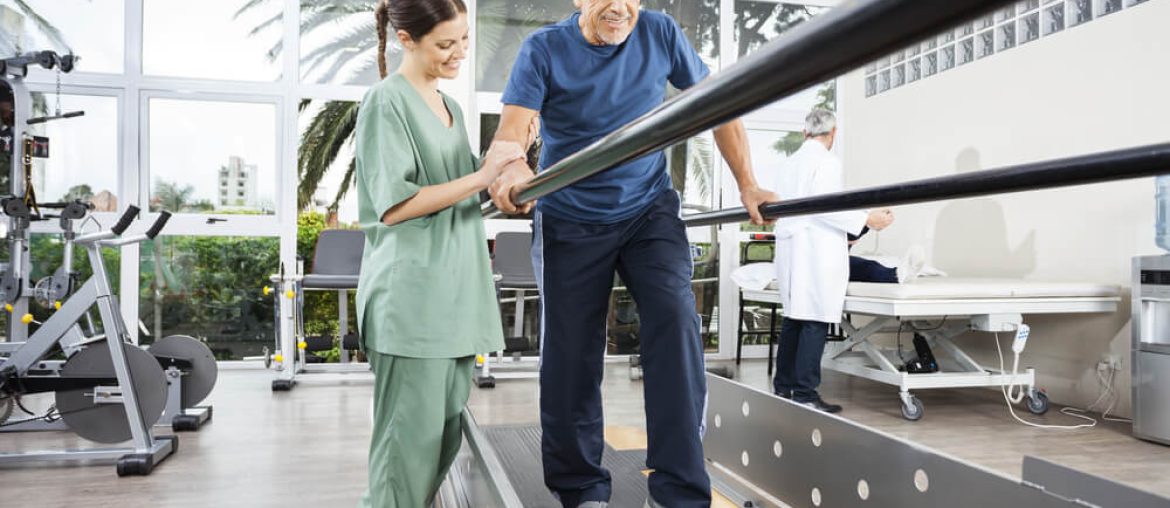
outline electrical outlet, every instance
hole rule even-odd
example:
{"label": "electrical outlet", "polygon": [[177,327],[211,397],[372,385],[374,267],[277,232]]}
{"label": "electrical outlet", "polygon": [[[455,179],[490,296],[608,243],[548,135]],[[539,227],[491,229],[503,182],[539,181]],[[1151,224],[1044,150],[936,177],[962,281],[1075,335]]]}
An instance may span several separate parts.
{"label": "electrical outlet", "polygon": [[1099,372],[1118,371],[1122,368],[1120,356],[1108,353],[1103,355],[1097,365],[1097,369]]}

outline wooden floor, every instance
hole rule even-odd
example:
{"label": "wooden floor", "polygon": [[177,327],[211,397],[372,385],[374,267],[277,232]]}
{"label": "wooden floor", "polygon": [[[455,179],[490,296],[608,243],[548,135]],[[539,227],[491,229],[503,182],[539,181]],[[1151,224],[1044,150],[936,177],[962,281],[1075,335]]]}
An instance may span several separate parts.
{"label": "wooden floor", "polygon": [[[199,432],[181,434],[180,451],[147,477],[117,478],[112,466],[61,467],[49,466],[0,467],[0,506],[77,507],[353,507],[364,489],[372,378],[367,375],[306,375],[291,393],[272,393],[269,389],[270,372],[255,370],[223,370],[211,402],[216,407],[213,421]],[[823,391],[825,398],[845,405],[844,417],[1018,478],[1023,455],[1034,455],[1170,497],[1170,448],[1133,439],[1126,424],[1107,423],[1092,429],[1071,432],[1029,428],[1012,420],[997,392],[986,390],[946,390],[918,392],[926,407],[926,417],[916,424],[902,420],[894,388],[827,372]],[[500,381],[494,390],[473,390],[469,404],[480,425],[535,423],[538,419],[535,380]],[[635,446],[644,423],[641,383],[628,380],[624,364],[611,364],[607,370],[605,415],[612,445]],[[90,446],[65,434],[0,434],[0,451]],[[763,363],[745,363],[741,378],[756,387],[769,386]],[[1037,422],[1074,423],[1054,410]]]}

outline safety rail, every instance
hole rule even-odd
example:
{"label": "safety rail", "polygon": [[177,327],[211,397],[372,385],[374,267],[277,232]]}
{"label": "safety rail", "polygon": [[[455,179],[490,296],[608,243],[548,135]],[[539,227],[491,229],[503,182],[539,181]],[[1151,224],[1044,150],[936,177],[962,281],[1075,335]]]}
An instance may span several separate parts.
{"label": "safety rail", "polygon": [[[747,57],[554,165],[511,191],[513,203],[527,203],[601,172],[682,141],[771,103],[861,66],[888,53],[933,35],[938,31],[972,19],[1014,2],[1009,0],[869,0],[845,2],[769,42]],[[501,212],[488,203],[483,211],[487,217],[496,217]]]}

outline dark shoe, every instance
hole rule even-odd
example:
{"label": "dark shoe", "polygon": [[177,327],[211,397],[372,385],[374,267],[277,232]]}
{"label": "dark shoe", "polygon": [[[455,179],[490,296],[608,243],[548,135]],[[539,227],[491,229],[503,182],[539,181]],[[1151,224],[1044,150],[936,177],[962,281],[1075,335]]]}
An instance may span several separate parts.
{"label": "dark shoe", "polygon": [[809,401],[804,401],[798,402],[808,407],[827,413],[838,413],[842,410],[842,406],[828,403],[819,397]]}
{"label": "dark shoe", "polygon": [[791,391],[776,391],[774,390],[773,394],[781,398],[791,400],[792,396]]}

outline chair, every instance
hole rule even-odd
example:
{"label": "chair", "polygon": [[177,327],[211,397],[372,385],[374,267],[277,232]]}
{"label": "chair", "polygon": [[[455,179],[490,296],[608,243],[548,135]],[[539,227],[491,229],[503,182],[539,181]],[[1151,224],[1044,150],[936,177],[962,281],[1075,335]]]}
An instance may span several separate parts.
{"label": "chair", "polygon": [[[743,293],[740,289],[739,296],[739,305],[736,354],[736,366],[740,365],[742,357],[742,348],[745,336],[768,335],[768,376],[772,375],[774,362],[774,347],[777,342],[777,325],[779,309],[778,304],[772,303],[767,304],[770,310],[769,315],[769,329],[765,331],[746,329],[744,317],[745,311]],[[741,264],[753,262],[772,262],[774,253],[774,244],[769,240],[754,240],[745,243],[741,250]],[[759,235],[763,238],[770,235]]]}
{"label": "chair", "polygon": [[[349,361],[348,351],[359,348],[359,338],[357,334],[348,334],[348,291],[357,289],[361,264],[365,242],[365,235],[361,230],[322,230],[317,239],[311,271],[303,277],[302,286],[304,290],[337,291],[339,300],[339,335],[341,339],[340,355],[342,364]],[[307,350],[313,351],[332,350],[332,337],[306,337]],[[299,303],[303,308],[303,298]]]}
{"label": "chair", "polygon": [[511,351],[523,351],[529,346],[524,331],[525,308],[524,304],[526,293],[538,291],[538,287],[531,258],[532,234],[525,232],[501,232],[496,236],[493,263],[493,272],[497,280],[496,285],[500,291],[509,291],[515,293],[515,320],[507,349]]}
{"label": "chair", "polygon": [[[525,334],[525,304],[528,292],[539,291],[531,258],[532,234],[527,232],[502,232],[495,237],[493,257],[493,272],[498,293],[513,292],[515,305],[513,327],[509,336],[505,330],[505,350],[517,357],[523,352],[535,349]],[[484,388],[494,386],[495,376],[491,375],[490,353],[484,359],[482,370],[476,380],[477,385]],[[503,377],[536,377],[536,372],[517,372]]]}

